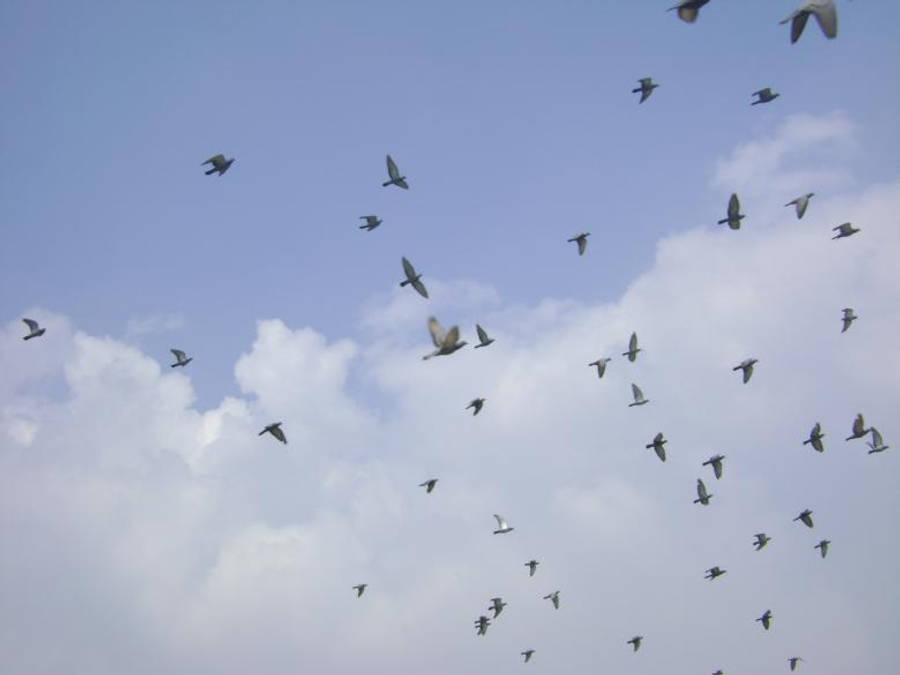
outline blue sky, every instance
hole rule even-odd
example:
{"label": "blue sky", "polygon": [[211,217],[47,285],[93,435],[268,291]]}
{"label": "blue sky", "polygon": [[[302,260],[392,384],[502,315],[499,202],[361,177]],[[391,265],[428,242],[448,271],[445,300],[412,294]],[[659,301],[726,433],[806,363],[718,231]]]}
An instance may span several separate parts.
{"label": "blue sky", "polygon": [[[179,421],[163,442],[180,460],[161,467],[144,456],[152,491],[129,473],[137,496],[164,500],[170,489],[202,490],[207,471],[235,488],[237,502],[217,494],[202,515],[172,507],[175,516],[239,524],[180,552],[188,578],[206,578],[211,599],[204,612],[227,617],[241,602],[215,595],[232,553],[240,561],[241,542],[272,536],[318,536],[337,521],[337,532],[321,549],[337,555],[341,535],[352,539],[360,561],[409,555],[384,574],[406,569],[419,554],[401,544],[401,522],[425,529],[393,481],[417,461],[420,453],[463,482],[468,469],[502,472],[513,457],[483,458],[466,450],[457,467],[430,436],[438,428],[454,442],[485,448],[457,409],[488,389],[485,417],[501,420],[488,437],[493,446],[522,448],[521,490],[504,495],[551,530],[538,501],[528,502],[526,487],[540,479],[542,431],[527,429],[529,416],[555,427],[557,418],[582,424],[591,416],[557,409],[544,391],[555,391],[562,404],[583,390],[560,379],[573,363],[621,353],[632,329],[648,330],[650,374],[661,385],[678,382],[666,360],[702,365],[699,346],[721,333],[724,344],[708,346],[731,385],[729,366],[766,345],[791,370],[777,337],[798,348],[816,342],[809,359],[847,360],[823,385],[831,390],[822,408],[842,417],[830,426],[835,440],[867,391],[870,409],[892,421],[884,400],[897,400],[883,374],[864,375],[877,349],[887,364],[900,363],[887,337],[900,325],[891,259],[900,148],[899,7],[882,1],[839,2],[839,38],[827,41],[813,22],[796,45],[779,22],[796,3],[711,1],[688,26],[666,10],[666,2],[5,3],[0,7],[0,198],[5,245],[0,249],[0,317],[6,327],[5,467],[40,481],[38,468],[19,463],[24,446],[54,455],[66,441],[41,435],[47,419],[56,419],[76,442],[104,444],[73,421],[80,402],[114,406],[116,399],[93,398],[95,377],[122,400],[149,401],[157,414],[129,419],[150,429],[170,411],[164,392],[174,393]],[[660,504],[646,504],[627,469],[612,482],[583,485],[578,478],[599,472],[588,432],[557,432],[574,453],[557,471],[559,513],[587,518],[589,528],[606,503],[651,514]],[[317,459],[303,504],[293,504],[293,483],[281,481],[301,464],[258,464],[223,429],[238,433],[281,415],[298,448],[317,441],[327,459]],[[166,668],[213,664],[221,633],[195,634],[197,625],[162,639],[165,610],[109,610],[140,625],[134,639],[164,650]],[[463,337],[472,343],[478,320],[502,340],[478,356],[508,348],[498,363],[474,365],[472,353],[422,371],[426,316],[436,312],[444,323],[464,322]],[[854,327],[855,351],[817,330],[852,301],[870,321]],[[808,252],[814,228],[870,216],[858,238]],[[21,359],[21,316],[37,313],[49,322],[45,356]],[[354,539],[359,517],[342,511],[341,502],[368,505],[390,522],[385,538]],[[401,255],[423,272],[433,300],[425,301],[400,288]],[[716,227],[731,192],[740,192],[746,220],[739,234]],[[109,383],[98,364],[112,356],[134,366],[134,378]],[[411,184],[409,191],[381,187],[390,152]],[[224,176],[204,176],[201,162],[219,151],[238,160]],[[437,586],[466,577],[454,560],[424,573]],[[799,225],[782,205],[802,192],[818,194]],[[238,459],[210,470],[187,438]],[[815,380],[799,368],[771,396],[795,386],[813,396]],[[170,347],[196,357],[185,373],[169,374]],[[643,105],[637,105],[636,79],[650,75],[661,85]],[[502,508],[475,496],[474,484],[451,502],[460,507]],[[768,106],[750,106],[751,92],[768,85],[782,95]],[[849,468],[832,464],[822,475],[822,500]],[[793,410],[801,439],[818,413],[813,409]],[[898,663],[897,648],[882,645],[871,667]],[[130,511],[126,523],[167,533],[166,526]],[[373,233],[358,230],[359,217],[373,212],[385,221]],[[383,637],[371,624],[358,625],[360,641],[372,647]],[[591,231],[587,253],[580,258],[566,239]],[[32,517],[13,518],[1,532],[11,542]],[[772,489],[779,507],[794,509],[786,483]],[[493,668],[469,653],[445,665]],[[97,475],[111,481],[106,450],[97,449]],[[465,399],[436,414],[446,387]],[[322,518],[288,530],[298,508]],[[796,403],[756,400],[753,415]],[[450,509],[435,516],[456,533],[464,531]],[[320,656],[333,673],[353,668],[336,656]],[[702,424],[682,399],[675,419]],[[385,449],[384,466],[365,450],[375,438]],[[369,618],[398,610],[399,597],[391,596]],[[587,579],[587,568],[571,567],[559,582]],[[262,497],[239,478],[243,471],[267,487]],[[708,256],[732,256],[747,278]],[[291,417],[297,405],[310,406],[302,425]],[[798,270],[807,260],[822,265],[817,274]],[[878,601],[874,581],[860,592]],[[752,439],[776,444],[773,430]],[[723,384],[696,374],[698,386]],[[716,401],[725,416],[737,403]]]}

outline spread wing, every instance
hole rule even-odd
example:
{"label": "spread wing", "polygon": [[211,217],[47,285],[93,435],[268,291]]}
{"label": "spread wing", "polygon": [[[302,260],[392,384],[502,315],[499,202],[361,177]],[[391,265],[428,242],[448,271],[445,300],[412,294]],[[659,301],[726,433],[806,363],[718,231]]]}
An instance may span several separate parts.
{"label": "spread wing", "polygon": [[586,249],[587,241],[586,237],[582,237],[578,238],[577,241],[579,255],[583,255]]}
{"label": "spread wing", "polygon": [[416,276],[416,272],[414,267],[409,260],[402,256],[402,265],[406,276],[408,280],[412,280]]}
{"label": "spread wing", "polygon": [[412,287],[424,298],[429,298],[428,293],[424,285],[421,280],[416,280],[411,282]]}
{"label": "spread wing", "polygon": [[186,357],[185,353],[181,350],[175,349],[169,349],[173,354],[178,362],[184,361]]}
{"label": "spread wing", "polygon": [[211,157],[201,165],[210,164],[217,168],[225,163],[225,158],[223,154],[218,154]]}
{"label": "spread wing", "polygon": [[834,39],[837,35],[837,15],[835,6],[831,0],[823,3],[817,3],[813,8],[817,21],[823,33],[830,39]]}
{"label": "spread wing", "polygon": [[739,215],[739,211],[740,207],[738,196],[734,192],[729,199],[728,208],[728,214],[729,218],[733,218]]}
{"label": "spread wing", "polygon": [[476,329],[479,341],[483,343],[487,341],[489,338],[487,334],[482,327],[478,324],[476,324]]}
{"label": "spread wing", "polygon": [[31,332],[36,332],[39,328],[39,324],[34,320],[27,318],[23,318],[22,320],[28,327]]}
{"label": "spread wing", "polygon": [[883,439],[881,434],[876,428],[872,427],[871,431],[872,435],[872,440],[871,444],[873,448],[880,448],[883,444]]}
{"label": "spread wing", "polygon": [[644,396],[642,391],[636,384],[632,383],[632,387],[633,397],[635,402],[639,402],[644,400]]}
{"label": "spread wing", "polygon": [[636,333],[637,332],[633,332],[630,338],[629,343],[629,351],[632,352],[636,351],[638,343],[638,339]]}
{"label": "spread wing", "polygon": [[386,159],[389,176],[392,180],[397,180],[399,177],[399,172],[396,164],[390,155],[387,155]]}
{"label": "spread wing", "polygon": [[283,432],[279,427],[272,427],[270,430],[272,434],[276,439],[285,444],[287,443],[285,434]]}
{"label": "spread wing", "polygon": [[459,337],[459,330],[458,326],[453,326],[446,334],[441,344],[446,347],[451,347],[457,344]]}
{"label": "spread wing", "polygon": [[704,483],[703,483],[702,479],[698,479],[697,484],[697,493],[701,500],[707,498],[708,496],[707,490]]}
{"label": "spread wing", "polygon": [[497,514],[493,514],[498,523],[498,529],[507,529],[508,525],[504,518]]}
{"label": "spread wing", "polygon": [[446,333],[444,329],[435,317],[430,317],[428,321],[428,329],[431,335],[434,346],[440,348],[446,336]]}

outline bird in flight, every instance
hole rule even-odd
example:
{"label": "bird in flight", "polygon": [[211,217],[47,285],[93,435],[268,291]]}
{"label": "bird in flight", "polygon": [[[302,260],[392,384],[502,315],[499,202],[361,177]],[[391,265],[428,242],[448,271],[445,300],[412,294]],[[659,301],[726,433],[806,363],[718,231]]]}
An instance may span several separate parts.
{"label": "bird in flight", "polygon": [[631,93],[641,93],[641,97],[639,101],[639,104],[644,102],[659,85],[652,82],[652,77],[646,77],[638,80],[640,87],[633,89]]}
{"label": "bird in flight", "polygon": [[529,577],[533,577],[536,571],[538,565],[540,564],[539,561],[533,559],[523,564],[527,567],[529,567]]}
{"label": "bird in flight", "polygon": [[691,23],[695,22],[699,14],[699,9],[709,2],[709,0],[683,0],[677,5],[669,8],[667,11],[677,10],[678,17],[684,21]]}
{"label": "bird in flight", "polygon": [[794,205],[796,213],[798,219],[802,219],[802,218],[806,211],[808,206],[809,200],[815,193],[809,193],[796,198],[784,205],[788,206]]}
{"label": "bird in flight", "polygon": [[819,543],[814,546],[814,548],[819,549],[821,557],[825,558],[827,554],[828,548],[831,542],[826,539],[822,539]]}
{"label": "bird in flight", "polygon": [[496,597],[491,599],[492,604],[488,609],[493,611],[493,619],[496,619],[503,610],[503,608],[509,603],[503,602],[501,597]]}
{"label": "bird in flight", "polygon": [[722,475],[723,466],[722,462],[726,456],[719,454],[717,454],[702,462],[702,465],[710,465],[714,472],[716,479],[720,479]]}
{"label": "bird in flight", "polygon": [[761,622],[765,630],[769,630],[773,616],[771,610],[767,609],[762,616],[754,620]]}
{"label": "bird in flight", "polygon": [[838,233],[831,239],[837,239],[849,237],[862,230],[858,228],[854,228],[850,222],[846,222],[831,229]]}
{"label": "bird in flight", "polygon": [[555,609],[559,610],[559,603],[560,605],[559,596],[560,591],[557,590],[547,595],[543,596],[543,599],[550,599]]}
{"label": "bird in flight", "polygon": [[772,539],[764,533],[758,533],[754,535],[756,539],[753,543],[756,551],[758,551],[765,547],[767,543]]}
{"label": "bird in flight", "polygon": [[637,652],[641,645],[644,636],[637,635],[628,640],[626,644],[631,644],[633,647],[633,652]]}
{"label": "bird in flight", "polygon": [[474,398],[470,403],[465,409],[474,408],[473,416],[477,415],[481,410],[486,400],[485,398]]}
{"label": "bird in flight", "polygon": [[714,567],[707,569],[704,578],[711,580],[715,580],[714,579],[725,574],[727,570],[721,570],[718,566],[714,566]]}
{"label": "bird in flight", "polygon": [[494,342],[495,340],[489,337],[486,331],[478,324],[476,324],[476,332],[480,343],[473,348],[479,348],[488,346]]}
{"label": "bird in flight", "polygon": [[811,445],[814,449],[820,453],[824,451],[824,447],[822,441],[824,434],[821,430],[821,426],[819,422],[816,422],[814,426],[811,430],[808,439],[802,443]]}
{"label": "bird in flight", "polygon": [[367,221],[364,225],[360,225],[358,229],[364,229],[368,231],[372,231],[384,222],[375,215],[369,215],[365,216],[361,216],[360,219]]}
{"label": "bird in flight", "polygon": [[23,318],[22,320],[27,326],[29,330],[29,334],[23,337],[23,340],[27,340],[41,336],[44,334],[46,329],[40,327],[37,321],[29,318]]}
{"label": "bird in flight", "polygon": [[864,420],[862,413],[858,413],[854,420],[852,427],[852,434],[844,440],[847,441],[865,437],[868,433],[870,429],[865,427]]}
{"label": "bird in flight", "polygon": [[187,357],[184,351],[176,349],[170,349],[170,352],[174,355],[176,359],[176,363],[169,365],[173,368],[178,367],[183,367],[193,360],[193,357]]}
{"label": "bird in flight", "polygon": [[360,584],[353,586],[353,589],[357,591],[357,598],[361,597],[367,587],[368,584],[362,583],[364,584]]}
{"label": "bird in flight", "polygon": [[519,653],[524,657],[524,663],[528,663],[535,651],[534,649],[529,649]]}
{"label": "bird in flight", "polygon": [[836,8],[832,0],[813,0],[803,5],[779,23],[783,24],[791,22],[791,44],[795,43],[802,34],[810,15],[814,15],[824,35],[829,39],[834,39],[837,35],[837,15]]}
{"label": "bird in flight", "polygon": [[696,489],[698,498],[694,500],[695,504],[699,503],[703,505],[708,505],[710,500],[713,495],[708,492],[706,487],[702,479],[698,479]]}
{"label": "bird in flight", "polygon": [[788,659],[789,663],[790,671],[795,671],[799,662],[804,660],[800,657],[791,657]]}
{"label": "bird in flight", "polygon": [[597,360],[588,364],[591,368],[592,367],[596,366],[598,375],[598,378],[602,378],[605,373],[606,367],[611,360],[610,358],[601,358]]}
{"label": "bird in flight", "polygon": [[474,622],[477,627],[477,635],[485,635],[487,628],[490,624],[490,620],[486,616],[482,615]]}
{"label": "bird in flight", "polygon": [[743,371],[743,383],[746,384],[752,376],[754,367],[758,360],[754,358],[749,358],[744,360],[739,364],[731,369],[734,371],[741,370]]}
{"label": "bird in flight", "polygon": [[634,362],[636,360],[638,352],[642,351],[642,349],[638,347],[638,338],[636,332],[633,332],[630,337],[629,342],[629,347],[627,352],[622,353],[622,355],[627,357],[630,362]]}
{"label": "bird in flight", "polygon": [[582,233],[567,240],[567,242],[577,242],[578,251],[579,255],[583,255],[586,249],[587,243],[587,237],[590,236],[590,233]]}
{"label": "bird in flight", "polygon": [[261,436],[268,432],[272,434],[276,439],[285,444],[287,444],[287,441],[285,435],[281,429],[282,422],[278,422],[267,425],[258,435]]}
{"label": "bird in flight", "polygon": [[757,99],[750,104],[754,105],[771,102],[781,94],[772,91],[770,87],[766,87],[753,93],[752,95],[757,97]]}
{"label": "bird in flight", "polygon": [[225,173],[235,160],[234,158],[226,159],[223,154],[218,154],[205,161],[202,165],[211,164],[212,168],[206,171],[204,175],[210,175],[217,172],[220,176]]}
{"label": "bird in flight", "polygon": [[729,199],[727,210],[726,218],[719,220],[717,224],[723,224],[727,223],[732,230],[736,230],[740,229],[741,223],[740,221],[746,216],[740,213],[740,204],[739,199],[736,193],[732,193]]}
{"label": "bird in flight", "polygon": [[408,285],[410,285],[423,297],[427,299],[429,297],[426,289],[424,285],[421,281],[421,274],[417,274],[415,269],[408,259],[402,256],[402,265],[406,279],[399,283],[401,287]]}
{"label": "bird in flight", "polygon": [[658,457],[662,462],[666,462],[666,455],[664,445],[668,442],[664,439],[662,431],[656,434],[651,443],[646,445],[645,448],[649,449],[653,449]]}
{"label": "bird in flight", "polygon": [[430,479],[420,484],[419,483],[419,487],[426,487],[426,494],[431,493],[435,487],[439,479]]}
{"label": "bird in flight", "polygon": [[843,315],[842,320],[842,328],[841,332],[843,333],[847,331],[851,325],[858,317],[854,312],[853,308],[842,308]]}
{"label": "bird in flight", "polygon": [[867,444],[870,449],[867,454],[879,453],[889,449],[890,446],[884,445],[883,439],[881,433],[876,428],[872,427],[870,429],[872,436],[872,440],[867,442]]}
{"label": "bird in flight", "polygon": [[502,534],[507,533],[513,531],[514,528],[509,526],[506,520],[501,516],[497,514],[494,514],[494,518],[498,521],[498,529],[494,530],[493,534]]}
{"label": "bird in flight", "polygon": [[396,185],[403,189],[408,189],[408,185],[405,176],[401,176],[396,164],[389,154],[386,157],[387,167],[389,176],[389,180],[383,183],[383,187],[391,185]]}
{"label": "bird in flight", "polygon": [[467,341],[459,341],[459,331],[458,326],[453,326],[446,332],[435,317],[430,317],[428,321],[428,329],[435,347],[435,351],[422,357],[424,361],[435,356],[446,355],[451,354],[466,345]]}
{"label": "bird in flight", "polygon": [[804,509],[798,516],[793,519],[795,521],[800,521],[809,528],[813,528],[814,526],[812,516],[813,511],[808,509]]}
{"label": "bird in flight", "polygon": [[645,398],[642,390],[635,384],[633,383],[631,384],[633,396],[634,401],[627,406],[632,407],[646,404],[650,400]]}

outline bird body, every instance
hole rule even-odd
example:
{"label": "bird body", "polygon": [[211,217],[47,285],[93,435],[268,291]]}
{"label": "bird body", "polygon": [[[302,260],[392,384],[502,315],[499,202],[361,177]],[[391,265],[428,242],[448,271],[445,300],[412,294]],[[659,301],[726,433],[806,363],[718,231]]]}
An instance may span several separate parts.
{"label": "bird body", "polygon": [[881,433],[876,428],[872,427],[870,429],[872,436],[872,440],[867,442],[867,444],[870,449],[867,454],[879,453],[889,449],[890,446],[884,445],[883,439]]}
{"label": "bird body", "polygon": [[772,91],[770,87],[766,87],[753,93],[752,95],[758,98],[750,104],[755,105],[763,103],[767,103],[772,101],[781,94]]}
{"label": "bird body", "polygon": [[809,200],[815,193],[809,193],[796,198],[784,205],[788,206],[794,205],[798,220],[802,218],[806,211],[808,206]]}
{"label": "bird body", "polygon": [[801,36],[810,15],[814,15],[824,35],[829,39],[834,39],[837,35],[837,13],[833,0],[813,0],[803,5],[779,23],[784,24],[791,21],[791,44],[795,43]]}
{"label": "bird body", "polygon": [[765,630],[769,630],[773,616],[771,610],[767,609],[762,616],[754,620],[761,622]]}
{"label": "bird body", "polygon": [[646,404],[649,400],[645,398],[645,397],[642,391],[636,384],[632,383],[633,402],[627,407],[632,407]]}
{"label": "bird body", "polygon": [[641,93],[641,97],[638,104],[643,103],[659,85],[652,82],[652,78],[646,77],[638,80],[640,87],[633,89],[631,93]]}
{"label": "bird body", "polygon": [[772,538],[764,533],[758,533],[754,535],[756,539],[754,542],[755,550],[758,551],[765,547]]}
{"label": "bird body", "polygon": [[591,234],[586,232],[575,236],[567,240],[567,242],[577,242],[578,251],[579,255],[583,255],[586,249],[587,243],[587,238]]}
{"label": "bird body", "polygon": [[46,329],[40,327],[37,321],[29,318],[23,318],[22,320],[27,326],[29,330],[29,334],[23,337],[23,340],[29,340],[43,335]]}
{"label": "bird body", "polygon": [[717,566],[708,569],[705,574],[705,578],[710,580],[714,580],[716,578],[725,574],[727,570],[722,570]]}
{"label": "bird body", "polygon": [[644,637],[639,635],[634,637],[627,641],[627,644],[631,644],[633,647],[633,652],[637,652],[641,645],[643,638]]}
{"label": "bird body", "polygon": [[854,420],[852,427],[852,434],[844,440],[847,441],[865,437],[871,429],[865,427],[863,415],[859,413]]}
{"label": "bird body", "polygon": [[525,566],[529,567],[529,577],[533,577],[536,571],[538,565],[540,564],[539,561],[533,559],[525,563]]}
{"label": "bird body", "polygon": [[824,558],[826,557],[830,543],[830,540],[822,539],[819,543],[814,546],[814,548],[819,549],[821,557]]}
{"label": "bird body", "polygon": [[795,521],[800,521],[809,528],[813,528],[814,526],[812,516],[813,511],[808,509],[804,509],[798,516],[793,519]]}
{"label": "bird body", "polygon": [[838,233],[831,239],[837,239],[849,237],[862,230],[858,228],[854,228],[850,222],[846,222],[831,229]]}
{"label": "bird body", "polygon": [[271,433],[275,438],[284,444],[287,444],[286,438],[284,433],[281,429],[282,422],[267,425],[258,435],[261,436],[267,432]]}
{"label": "bird body", "polygon": [[421,281],[421,274],[417,274],[414,267],[407,258],[402,257],[402,265],[406,279],[399,283],[401,287],[408,285],[410,285],[423,297],[427,299],[429,297],[426,289],[424,285]]}
{"label": "bird body", "polygon": [[646,445],[646,449],[653,449],[658,457],[663,462],[667,461],[664,446],[667,442],[664,438],[662,432],[658,432],[651,443]]}
{"label": "bird body", "polygon": [[477,398],[472,400],[465,409],[474,408],[473,416],[477,415],[481,410],[486,400],[485,398]]}
{"label": "bird body", "polygon": [[710,465],[714,472],[716,479],[720,479],[722,475],[723,466],[722,462],[726,456],[718,454],[711,457],[707,460],[701,463],[704,465]]}
{"label": "bird body", "polygon": [[683,0],[677,5],[669,8],[667,11],[677,10],[678,17],[682,20],[689,23],[695,22],[699,14],[699,9],[709,2],[709,0]]}
{"label": "bird body", "polygon": [[482,614],[478,619],[474,622],[477,627],[477,635],[482,635],[486,634],[487,627],[490,625],[490,619]]}
{"label": "bird body", "polygon": [[361,597],[367,587],[367,584],[363,583],[364,584],[360,584],[353,586],[353,589],[357,591],[357,598]]}
{"label": "bird body", "polygon": [[717,224],[725,224],[727,223],[732,230],[736,230],[740,229],[742,219],[746,216],[740,213],[740,204],[739,199],[736,193],[732,193],[729,199],[726,218],[719,220]]}
{"label": "bird body", "polygon": [[630,362],[635,362],[638,352],[642,351],[642,349],[638,347],[638,338],[636,332],[633,332],[630,337],[629,342],[629,348],[627,352],[622,353],[623,356],[627,356]]}
{"label": "bird body", "polygon": [[491,599],[492,604],[488,608],[494,612],[492,619],[496,619],[503,610],[503,608],[509,603],[503,602],[501,597],[496,597]]}
{"label": "bird body", "polygon": [[360,225],[358,229],[364,229],[368,231],[373,230],[379,226],[383,221],[375,215],[369,215],[365,216],[361,216],[360,219],[367,221],[364,225]]}
{"label": "bird body", "polygon": [[234,158],[226,159],[223,154],[218,154],[205,161],[202,165],[211,164],[213,167],[205,172],[206,175],[210,175],[217,172],[220,176],[224,174],[235,160]]}
{"label": "bird body", "polygon": [[386,187],[390,185],[395,185],[403,189],[408,189],[408,184],[405,176],[401,176],[396,164],[389,154],[386,157],[387,168],[389,176],[389,180],[383,183],[382,186]]}
{"label": "bird body", "polygon": [[706,487],[702,479],[698,479],[696,489],[698,498],[694,500],[695,504],[699,503],[703,505],[708,505],[710,500],[713,495],[708,492]]}
{"label": "bird body", "polygon": [[497,514],[493,514],[498,523],[498,529],[493,532],[493,534],[502,534],[507,533],[513,531],[514,528],[509,526],[506,520],[501,516]]}
{"label": "bird body", "polygon": [[791,657],[788,659],[789,663],[790,671],[795,671],[799,662],[803,661],[803,659],[799,657]]}
{"label": "bird body", "polygon": [[842,308],[843,315],[842,320],[842,328],[841,332],[843,333],[847,331],[851,325],[858,317],[854,312],[853,308]]}
{"label": "bird body", "polygon": [[743,383],[746,384],[752,376],[754,367],[758,360],[754,358],[746,359],[736,366],[732,368],[733,371],[742,370],[742,375]]}
{"label": "bird body", "polygon": [[559,596],[560,591],[557,590],[547,595],[543,596],[543,599],[550,599],[555,609],[559,610],[559,603],[560,605]]}
{"label": "bird body", "polygon": [[426,494],[431,493],[435,487],[439,479],[430,479],[418,485],[421,487],[426,487]]}
{"label": "bird body", "polygon": [[601,358],[597,360],[588,364],[591,368],[592,367],[596,366],[598,375],[598,378],[602,378],[605,373],[607,363],[612,360],[609,358]]}
{"label": "bird body", "polygon": [[181,350],[175,349],[170,349],[170,352],[174,355],[176,359],[176,363],[170,365],[171,368],[179,367],[183,367],[193,360],[193,357],[186,357],[185,352]]}
{"label": "bird body", "polygon": [[494,342],[495,340],[489,337],[485,330],[478,324],[476,324],[476,332],[480,343],[473,348],[479,348],[488,346]]}
{"label": "bird body", "polygon": [[524,663],[528,663],[531,658],[535,650],[531,649],[529,649],[519,653],[524,657]]}
{"label": "bird body", "polygon": [[808,439],[802,442],[805,444],[809,444],[818,452],[824,452],[824,447],[822,441],[824,435],[821,430],[821,426],[819,422],[816,422],[814,426],[811,430]]}
{"label": "bird body", "polygon": [[433,343],[436,348],[434,352],[424,356],[423,361],[436,356],[451,354],[466,345],[467,341],[459,341],[459,331],[458,326],[453,326],[446,332],[435,317],[430,317],[428,321],[428,327]]}

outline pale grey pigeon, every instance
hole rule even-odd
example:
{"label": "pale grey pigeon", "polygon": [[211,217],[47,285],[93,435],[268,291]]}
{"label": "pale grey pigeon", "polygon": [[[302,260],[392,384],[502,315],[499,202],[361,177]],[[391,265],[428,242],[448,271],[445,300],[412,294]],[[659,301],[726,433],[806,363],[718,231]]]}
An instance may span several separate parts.
{"label": "pale grey pigeon", "polygon": [[832,0],[814,0],[806,3],[780,22],[781,25],[791,21],[791,44],[795,43],[802,34],[809,16],[814,15],[824,35],[829,39],[834,39],[837,35],[837,15],[836,8]]}
{"label": "pale grey pigeon", "polygon": [[781,94],[772,91],[770,87],[766,87],[753,93],[752,95],[757,97],[757,99],[750,104],[754,105],[771,102]]}
{"label": "pale grey pigeon", "polygon": [[740,213],[740,204],[739,199],[736,193],[732,193],[729,199],[726,218],[719,220],[717,224],[723,224],[727,223],[732,230],[739,230],[741,225],[741,220],[746,216]]}
{"label": "pale grey pigeon", "polygon": [[708,505],[710,499],[715,495],[709,494],[706,487],[702,479],[698,479],[696,489],[698,498],[694,500],[695,504],[699,503],[703,505]]}
{"label": "pale grey pigeon", "polygon": [[476,324],[476,330],[479,341],[479,345],[475,345],[475,348],[479,348],[488,346],[494,342],[495,340],[489,337],[485,330],[478,324]]}
{"label": "pale grey pigeon", "polygon": [[794,205],[795,207],[797,218],[801,220],[806,211],[808,206],[809,200],[815,193],[808,193],[785,204],[785,206],[789,206]]}
{"label": "pale grey pigeon", "polygon": [[176,349],[170,349],[170,352],[174,355],[176,359],[176,363],[169,365],[173,368],[178,367],[183,367],[193,360],[193,357],[187,357],[184,351]]}
{"label": "pale grey pigeon", "polygon": [[818,452],[824,452],[824,447],[822,441],[824,434],[821,430],[821,426],[819,422],[816,422],[814,426],[811,430],[808,439],[802,442],[805,444],[809,444]]}
{"label": "pale grey pigeon", "polygon": [[714,472],[716,479],[721,479],[723,468],[723,462],[725,455],[717,454],[702,462],[702,465],[710,465]]}
{"label": "pale grey pigeon", "polygon": [[709,0],[682,0],[678,5],[668,8],[668,11],[677,10],[678,17],[684,21],[691,23],[695,22],[699,14],[699,9],[709,2]]}
{"label": "pale grey pigeon", "polygon": [[607,363],[612,360],[609,358],[601,358],[597,360],[588,364],[591,368],[592,367],[596,366],[598,375],[598,378],[602,378],[605,373]]}
{"label": "pale grey pigeon", "polygon": [[854,228],[850,222],[846,222],[831,229],[839,233],[832,237],[832,239],[837,239],[849,237],[858,232],[861,231],[859,228]]}
{"label": "pale grey pigeon", "polygon": [[527,567],[529,567],[529,577],[533,577],[536,571],[537,566],[540,564],[538,560],[533,559],[524,564]]}
{"label": "pale grey pigeon", "polygon": [[638,352],[642,351],[642,349],[638,347],[638,338],[636,332],[633,332],[630,337],[629,342],[629,347],[627,352],[622,353],[623,356],[627,356],[630,362],[635,362]]}
{"label": "pale grey pigeon", "polygon": [[492,534],[502,534],[507,533],[513,531],[514,528],[508,525],[507,521],[501,516],[497,514],[494,514],[494,518],[498,521],[498,529],[494,530]]}
{"label": "pale grey pigeon", "polygon": [[814,548],[819,549],[821,557],[824,558],[826,557],[828,551],[828,547],[831,542],[826,539],[822,539],[819,543],[814,546]]}
{"label": "pale grey pigeon", "polygon": [[664,445],[668,442],[664,439],[662,431],[656,434],[651,443],[644,446],[648,449],[653,449],[658,457],[662,462],[666,462],[666,455]]}
{"label": "pale grey pigeon", "polygon": [[858,317],[854,312],[853,308],[842,308],[843,315],[842,320],[842,333],[846,332],[851,325]]}
{"label": "pale grey pigeon", "polygon": [[27,326],[29,330],[29,334],[23,337],[23,340],[27,340],[41,336],[44,334],[46,329],[40,327],[37,321],[29,318],[23,318],[22,320]]}
{"label": "pale grey pigeon", "polygon": [[587,237],[590,236],[590,233],[582,233],[572,238],[568,239],[567,242],[576,242],[578,247],[578,251],[579,255],[583,255],[586,249],[587,243]]}
{"label": "pale grey pigeon", "polygon": [[205,161],[202,165],[211,164],[212,168],[206,171],[204,175],[210,175],[217,172],[220,176],[224,174],[235,160],[234,158],[226,159],[223,154],[218,154]]}
{"label": "pale grey pigeon", "polygon": [[639,101],[639,104],[644,102],[651,94],[653,90],[659,86],[658,84],[652,82],[652,77],[646,77],[638,80],[640,87],[633,89],[631,93],[641,93],[641,97]]}
{"label": "pale grey pigeon", "polygon": [[865,437],[868,433],[870,429],[865,427],[864,419],[862,413],[859,413],[854,420],[852,427],[852,434],[844,440],[847,441]]}
{"label": "pale grey pigeon", "polygon": [[509,603],[503,602],[501,597],[496,597],[491,599],[491,605],[488,609],[494,612],[492,619],[496,619],[503,610],[503,608]]}
{"label": "pale grey pigeon", "polygon": [[269,433],[282,443],[287,444],[287,441],[285,435],[281,429],[282,422],[278,422],[267,425],[258,435],[261,436],[268,432]]}
{"label": "pale grey pigeon", "polygon": [[559,610],[559,603],[560,605],[559,596],[560,591],[557,590],[547,595],[543,596],[543,599],[549,599],[553,604],[555,609]]}
{"label": "pale grey pigeon", "polygon": [[870,449],[867,454],[879,453],[889,449],[890,446],[884,445],[883,439],[881,433],[876,428],[872,427],[870,429],[872,436],[872,440],[867,442],[867,444]]}
{"label": "pale grey pigeon", "polygon": [[430,317],[428,321],[428,329],[435,347],[435,351],[422,357],[424,361],[435,356],[446,355],[451,354],[466,345],[467,341],[459,341],[459,331],[458,326],[453,326],[446,332],[435,317]]}
{"label": "pale grey pigeon", "polygon": [[754,365],[759,361],[754,358],[748,358],[743,361],[732,369],[734,371],[742,370],[743,372],[742,378],[745,385],[747,383],[753,374]]}
{"label": "pale grey pigeon", "polygon": [[383,221],[375,215],[368,215],[359,217],[367,222],[363,225],[359,225],[359,229],[364,229],[369,231],[373,230],[379,226]]}
{"label": "pale grey pigeon", "polygon": [[650,399],[646,399],[641,389],[635,384],[633,383],[631,384],[633,396],[634,401],[627,406],[632,407],[646,404]]}
{"label": "pale grey pigeon", "polygon": [[421,281],[421,274],[417,274],[415,269],[408,259],[402,256],[402,265],[406,279],[399,284],[402,287],[410,284],[422,297],[427,298],[429,297],[426,289],[424,285]]}
{"label": "pale grey pigeon", "polygon": [[401,176],[396,164],[389,154],[386,157],[387,167],[389,176],[389,180],[383,183],[383,187],[391,185],[396,185],[403,189],[408,189],[408,185],[405,176]]}

